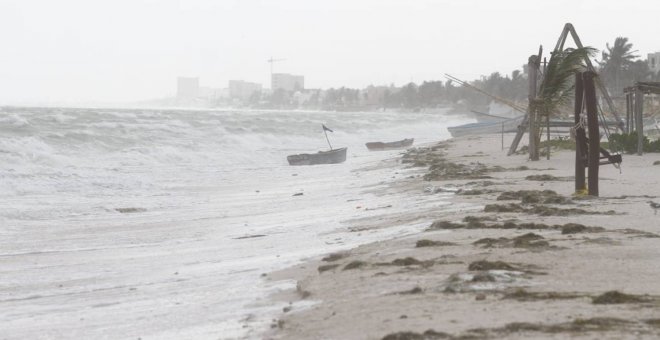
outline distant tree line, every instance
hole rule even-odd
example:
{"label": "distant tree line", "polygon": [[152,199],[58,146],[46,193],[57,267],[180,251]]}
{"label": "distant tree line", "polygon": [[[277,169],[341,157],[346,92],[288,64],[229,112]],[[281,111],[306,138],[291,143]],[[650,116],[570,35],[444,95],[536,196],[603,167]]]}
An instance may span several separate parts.
{"label": "distant tree line", "polygon": [[[467,87],[456,84],[450,80],[446,81],[433,80],[417,84],[412,82],[400,87],[390,86],[370,87],[363,89],[341,87],[324,90],[305,90],[306,94],[298,95],[280,89],[268,95],[255,95],[249,99],[249,105],[271,107],[295,107],[325,109],[403,108],[407,109],[430,108],[441,106],[460,104],[470,107],[486,106],[492,99]],[[595,60],[595,65],[611,96],[616,97],[622,96],[624,87],[633,85],[637,81],[660,81],[660,72],[656,73],[651,72],[647,61],[636,55],[632,44],[624,37],[617,37],[611,47],[608,43],[599,60]],[[498,71],[468,83],[495,96],[516,102],[526,101],[528,88],[527,74],[522,70],[515,70],[509,75],[502,75]]]}

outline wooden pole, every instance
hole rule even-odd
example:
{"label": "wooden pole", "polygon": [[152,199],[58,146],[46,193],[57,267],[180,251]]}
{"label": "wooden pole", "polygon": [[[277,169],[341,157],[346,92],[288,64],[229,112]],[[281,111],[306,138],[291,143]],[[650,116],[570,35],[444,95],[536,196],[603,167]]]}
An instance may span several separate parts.
{"label": "wooden pole", "polygon": [[630,133],[630,129],[631,103],[630,93],[626,93],[626,120],[625,133]]}
{"label": "wooden pole", "polygon": [[[547,136],[547,140],[546,138],[547,143],[546,148],[546,159],[550,161],[550,120],[549,115],[550,117],[550,112],[547,112],[546,118]],[[543,71],[544,75],[546,74],[547,70],[547,61],[545,57],[544,58],[544,67]]]}
{"label": "wooden pole", "polygon": [[[576,150],[575,159],[575,191],[580,192],[586,188],[585,177],[585,169],[584,154],[586,150],[582,149],[585,142],[585,132],[584,127],[577,127],[575,130]],[[581,73],[576,73],[575,86],[575,95],[574,118],[576,127],[580,122],[580,114],[582,113],[584,93],[583,81]]]}
{"label": "wooden pole", "polygon": [[504,149],[504,122],[502,122],[501,125],[501,147],[503,151]]}
{"label": "wooden pole", "polygon": [[598,111],[594,80],[596,73],[589,71],[583,73],[584,99],[586,104],[588,131],[588,194],[592,196],[599,196],[598,180],[600,157],[600,135],[598,117]]}
{"label": "wooden pole", "polygon": [[540,61],[537,56],[534,55],[529,57],[528,66],[528,75],[529,79],[528,84],[528,100],[529,104],[528,106],[529,124],[528,128],[529,142],[528,146],[529,152],[529,158],[533,161],[539,161],[538,152],[538,147],[536,142],[538,137],[538,132],[535,128],[537,124],[537,111],[535,108],[535,103],[537,91],[538,65]]}
{"label": "wooden pole", "polygon": [[324,129],[326,128],[323,129],[325,137],[330,148],[330,151],[334,150],[333,149],[329,141],[326,130]]}
{"label": "wooden pole", "polygon": [[[523,118],[521,124],[517,128],[517,132],[511,144],[507,154],[509,156],[515,153],[529,123],[530,118],[531,118],[530,114],[532,106],[528,105],[526,113]],[[540,46],[539,51],[538,57],[535,55],[530,56],[528,60],[528,73],[529,81],[531,84],[532,74],[532,70],[534,70],[534,78],[536,78],[536,69],[537,65],[536,61],[539,60],[542,53],[542,46]],[[533,93],[536,98],[536,85],[533,88],[534,93]],[[531,97],[532,92],[529,92],[528,97]]]}
{"label": "wooden pole", "polygon": [[636,128],[638,140],[637,154],[642,156],[643,152],[643,139],[644,135],[643,126],[643,106],[644,102],[643,93],[641,89],[638,86],[635,91],[635,110]]}
{"label": "wooden pole", "polygon": [[548,115],[546,117],[547,135],[547,139],[546,151],[547,155],[545,159],[550,160],[550,127],[549,112]]}

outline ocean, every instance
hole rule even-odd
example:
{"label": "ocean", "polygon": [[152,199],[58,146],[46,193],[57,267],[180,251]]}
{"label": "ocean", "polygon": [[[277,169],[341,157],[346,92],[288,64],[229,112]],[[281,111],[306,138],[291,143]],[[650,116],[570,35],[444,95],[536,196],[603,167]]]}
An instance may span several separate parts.
{"label": "ocean", "polygon": [[[414,195],[387,189],[390,185],[418,171],[395,164],[400,151],[369,152],[363,143],[415,138],[415,146],[449,138],[446,127],[471,121],[442,111],[431,113],[282,111],[43,108],[1,108],[0,117],[0,338],[6,339],[213,339],[258,338],[285,304],[271,301],[269,295],[295,286],[295,282],[266,282],[261,275],[296,264],[308,258],[370,242],[415,233],[427,225],[404,224],[358,232],[350,231],[371,218],[430,206],[447,207],[441,195]],[[286,155],[328,149],[321,123],[335,131],[328,134],[333,147],[349,147],[345,164],[289,167]]]}

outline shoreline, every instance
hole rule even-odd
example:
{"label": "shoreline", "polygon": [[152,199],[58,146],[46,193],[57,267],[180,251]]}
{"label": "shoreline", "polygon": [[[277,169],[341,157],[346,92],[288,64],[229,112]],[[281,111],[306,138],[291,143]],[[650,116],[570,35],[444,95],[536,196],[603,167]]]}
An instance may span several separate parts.
{"label": "shoreline", "polygon": [[[477,338],[548,338],[583,337],[640,338],[660,336],[660,266],[656,264],[660,256],[660,223],[647,201],[657,199],[660,175],[651,164],[660,159],[659,154],[625,155],[621,174],[611,166],[600,166],[600,198],[573,199],[574,151],[554,151],[549,161],[528,162],[526,155],[505,156],[506,150],[500,150],[501,136],[497,135],[455,138],[406,156],[410,162],[401,166],[419,165],[421,171],[435,164],[435,171],[427,171],[425,182],[421,177],[399,183],[393,190],[408,191],[411,198],[421,195],[445,195],[456,209],[423,212],[417,217],[433,230],[365,245],[340,253],[310,260],[300,265],[268,275],[267,281],[297,280],[297,290],[272,297],[279,302],[290,302],[263,337],[275,339],[408,339],[468,337]],[[362,230],[386,226],[403,218],[387,215],[384,222],[352,221],[353,227]],[[514,134],[505,134],[506,147]],[[297,308],[299,302],[304,302],[305,308]]]}

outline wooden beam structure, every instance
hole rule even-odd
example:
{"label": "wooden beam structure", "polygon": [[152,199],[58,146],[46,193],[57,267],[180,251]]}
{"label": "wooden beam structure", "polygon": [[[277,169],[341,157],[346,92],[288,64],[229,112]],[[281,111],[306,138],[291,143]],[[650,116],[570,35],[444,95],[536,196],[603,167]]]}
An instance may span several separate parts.
{"label": "wooden beam structure", "polygon": [[[613,154],[600,147],[600,127],[606,124],[599,120],[598,111],[598,102],[596,92],[595,81],[597,74],[590,71],[586,71],[576,74],[575,89],[575,104],[574,108],[575,118],[575,133],[576,147],[575,170],[575,188],[576,192],[583,192],[586,186],[589,195],[595,196],[599,196],[599,187],[598,178],[600,165],[613,164],[617,167],[622,161],[622,155],[617,153]],[[589,185],[585,186],[585,166],[588,170],[587,177]],[[586,132],[585,129],[585,108],[586,110]]]}
{"label": "wooden beam structure", "polygon": [[626,132],[631,133],[637,131],[638,144],[637,149],[637,155],[643,155],[644,128],[643,124],[644,106],[644,96],[648,94],[660,94],[660,82],[636,82],[634,86],[624,88],[624,93],[626,96],[626,102],[627,106],[626,111]]}
{"label": "wooden beam structure", "polygon": [[599,196],[598,178],[599,174],[600,156],[600,134],[598,120],[598,110],[594,80],[597,76],[594,72],[589,71],[582,73],[584,93],[584,97],[587,114],[588,136],[588,156],[587,160],[588,170],[588,194],[591,196]]}
{"label": "wooden beam structure", "polygon": [[[528,104],[525,115],[520,125],[507,154],[509,156],[516,152],[518,146],[525,132],[534,121],[533,116],[534,105],[531,105],[536,98],[537,84],[538,74],[542,52],[542,46],[540,46],[538,55],[533,55],[528,58]],[[532,143],[529,148],[531,150]],[[531,140],[531,133],[530,136],[530,144]]]}
{"label": "wooden beam structure", "polygon": [[[622,132],[624,131],[625,125],[622,119],[620,118],[611,98],[600,78],[597,74],[590,59],[587,57],[584,58],[587,70],[595,74],[594,81],[606,102],[610,111],[614,117],[616,122],[615,126]],[[563,51],[566,40],[569,34],[578,48],[583,48],[582,42],[577,34],[575,29],[571,23],[566,23],[552,53],[555,53]],[[522,136],[528,128],[533,123],[534,119],[529,113],[529,107],[528,112],[523,120],[523,122],[519,127],[518,131],[508,151],[507,155],[511,155],[515,153],[522,138]],[[541,52],[540,51],[537,60],[540,64],[541,56]],[[531,72],[532,66],[527,69]],[[530,144],[529,150],[533,149]],[[538,70],[539,66],[535,68]],[[529,76],[532,76],[530,72]]]}
{"label": "wooden beam structure", "polygon": [[581,192],[586,189],[585,172],[586,160],[584,156],[586,152],[586,136],[584,126],[580,125],[583,105],[584,92],[582,74],[580,73],[576,73],[575,88],[575,103],[574,110],[575,132],[576,147],[575,168],[575,192]]}
{"label": "wooden beam structure", "polygon": [[[588,70],[596,74],[595,83],[606,102],[610,111],[618,123],[616,126],[622,133],[624,130],[624,125],[608,92],[597,73],[591,61],[587,56],[584,60]],[[571,23],[566,23],[558,42],[554,51],[562,51],[566,39],[569,33],[570,34],[577,48],[583,48],[581,41],[574,27]]]}

